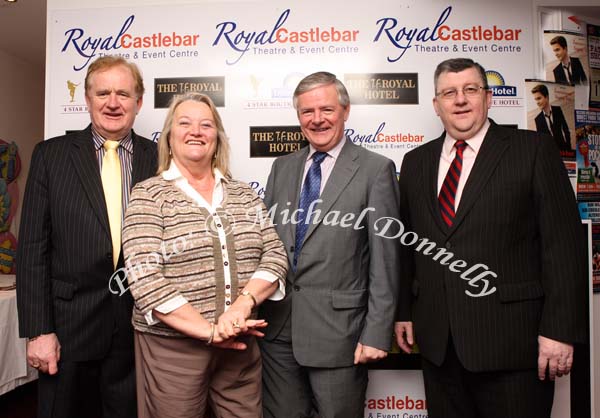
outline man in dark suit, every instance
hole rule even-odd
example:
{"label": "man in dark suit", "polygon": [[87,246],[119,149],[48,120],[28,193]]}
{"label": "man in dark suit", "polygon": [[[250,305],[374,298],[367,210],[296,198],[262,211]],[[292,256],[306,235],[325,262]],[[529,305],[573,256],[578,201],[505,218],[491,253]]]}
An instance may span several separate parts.
{"label": "man in dark suit", "polygon": [[550,44],[555,55],[559,62],[557,66],[553,70],[554,77],[556,82],[574,84],[584,84],[587,82],[587,78],[581,62],[577,57],[569,56],[567,42],[564,36],[559,35],[551,39]]}
{"label": "man in dark suit", "polygon": [[533,132],[502,127],[487,118],[492,98],[483,68],[472,60],[460,58],[443,61],[436,69],[434,107],[446,130],[440,137],[408,153],[404,158],[400,174],[401,218],[405,231],[411,231],[410,247],[401,248],[401,288],[395,329],[399,345],[405,351],[410,351],[414,336],[421,352],[429,416],[433,418],[498,417],[524,418],[549,417],[552,405],[555,377],[569,373],[573,359],[573,343],[585,339],[585,313],[579,305],[586,296],[586,281],[584,239],[573,191],[557,148],[550,137]]}
{"label": "man in dark suit", "polygon": [[304,136],[308,139],[309,145],[296,153],[279,158],[273,163],[266,190],[265,202],[273,215],[278,233],[286,248],[291,268],[287,278],[286,297],[280,302],[267,301],[261,305],[260,317],[266,319],[269,325],[260,344],[263,357],[263,404],[265,417],[362,417],[368,378],[366,362],[384,358],[391,347],[394,311],[396,303],[399,246],[398,240],[386,239],[386,220],[398,217],[399,197],[394,165],[391,160],[355,145],[345,138],[344,127],[350,111],[349,95],[343,84],[332,73],[320,72],[308,76],[300,82],[294,93],[294,104]]}
{"label": "man in dark suit", "polygon": [[39,143],[34,150],[24,199],[19,238],[17,274],[17,294],[20,334],[28,338],[27,349],[28,364],[39,369],[39,417],[76,418],[95,416],[133,418],[136,414],[133,338],[131,325],[132,301],[129,293],[121,294],[119,285],[112,276],[123,264],[120,242],[121,219],[132,185],[153,175],[156,169],[156,147],[154,143],[135,134],[132,129],[135,118],[141,107],[144,90],[142,78],[137,67],[121,58],[107,56],[98,59],[89,66],[85,81],[85,95],[92,123],[86,129]]}
{"label": "man in dark suit", "polygon": [[562,151],[573,151],[571,144],[571,135],[564,115],[560,106],[551,106],[549,100],[549,92],[547,86],[543,84],[537,84],[531,91],[536,104],[541,112],[535,117],[536,131],[540,133],[551,135],[554,139],[558,147]]}

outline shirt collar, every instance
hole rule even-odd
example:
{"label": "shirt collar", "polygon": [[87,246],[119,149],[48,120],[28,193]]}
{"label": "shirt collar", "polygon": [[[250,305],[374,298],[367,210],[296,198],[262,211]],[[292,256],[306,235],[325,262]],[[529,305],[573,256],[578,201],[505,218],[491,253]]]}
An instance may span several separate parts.
{"label": "shirt collar", "polygon": [[[477,154],[482,144],[486,134],[490,126],[489,118],[484,124],[480,130],[471,138],[466,141],[468,148],[470,148]],[[456,140],[453,138],[446,132],[443,147],[443,151],[446,155],[450,155],[453,151],[454,145]]]}
{"label": "shirt collar", "polygon": [[[162,177],[166,180],[175,180],[184,179],[184,177],[181,173],[176,163],[172,158],[168,170],[161,173]],[[219,169],[214,168],[213,173],[215,180],[215,185],[221,182],[228,183],[228,179],[221,173]]]}
{"label": "shirt collar", "polygon": [[[131,129],[126,136],[120,140],[120,146],[131,154],[133,154],[133,145]],[[107,140],[104,138],[92,127],[92,134],[95,150],[98,151],[102,148],[104,143]]]}
{"label": "shirt collar", "polygon": [[[338,158],[341,151],[346,141],[345,137],[343,137],[333,148],[326,152],[329,156],[335,160]],[[311,159],[313,155],[317,150],[311,145],[313,144],[309,144],[309,153],[307,157],[307,161]]]}

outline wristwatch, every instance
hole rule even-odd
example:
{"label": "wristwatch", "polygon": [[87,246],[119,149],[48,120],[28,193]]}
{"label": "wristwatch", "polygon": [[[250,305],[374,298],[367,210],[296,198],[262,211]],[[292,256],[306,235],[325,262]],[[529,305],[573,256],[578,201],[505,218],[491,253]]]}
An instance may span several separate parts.
{"label": "wristwatch", "polygon": [[253,308],[257,306],[257,301],[253,294],[248,291],[249,290],[245,290],[241,292],[241,296],[248,296],[252,299],[253,303]]}

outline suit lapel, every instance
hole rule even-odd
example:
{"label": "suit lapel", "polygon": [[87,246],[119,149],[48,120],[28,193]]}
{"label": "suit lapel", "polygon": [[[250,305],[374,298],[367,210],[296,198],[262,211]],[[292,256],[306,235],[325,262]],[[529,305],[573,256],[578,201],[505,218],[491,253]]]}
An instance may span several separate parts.
{"label": "suit lapel", "polygon": [[479,151],[473,167],[464,188],[454,222],[450,232],[451,233],[458,227],[479,197],[484,187],[490,179],[502,157],[509,145],[508,138],[511,130],[503,129],[492,121],[490,126]]}
{"label": "suit lapel", "polygon": [[358,160],[359,156],[357,150],[357,146],[346,140],[346,144],[343,146],[325,187],[320,197],[322,201],[319,205],[316,205],[316,210],[320,210],[320,214],[319,219],[312,221],[307,231],[304,242],[309,238],[312,233],[320,224],[323,218],[338,199],[343,191],[351,181],[360,166]]}
{"label": "suit lapel", "polygon": [[444,223],[441,217],[438,198],[438,175],[440,160],[445,134],[444,134],[435,140],[427,156],[422,168],[423,172],[424,184],[426,192],[427,205],[431,213],[432,217],[442,231],[447,232],[447,227]]}
{"label": "suit lapel", "polygon": [[[305,164],[311,147],[307,146],[295,154],[289,166],[289,174],[287,178],[288,183],[286,188],[287,192],[286,200],[278,202],[284,204],[290,201],[290,213],[294,213],[298,209],[299,197],[301,192],[304,169]],[[291,238],[291,243],[295,242],[295,234],[296,224],[293,222],[286,222],[286,228],[287,232]],[[280,211],[286,208],[279,208]]]}
{"label": "suit lapel", "polygon": [[92,138],[91,129],[89,126],[85,130],[80,132],[76,138],[72,141],[70,150],[72,163],[93,209],[100,223],[108,234],[110,235],[106,205],[101,180],[98,163],[96,157]]}
{"label": "suit lapel", "polygon": [[153,164],[155,160],[152,149],[148,145],[146,140],[138,138],[136,134],[132,132],[133,149],[132,170],[132,179],[131,183],[132,187],[139,182],[151,176],[155,175]]}

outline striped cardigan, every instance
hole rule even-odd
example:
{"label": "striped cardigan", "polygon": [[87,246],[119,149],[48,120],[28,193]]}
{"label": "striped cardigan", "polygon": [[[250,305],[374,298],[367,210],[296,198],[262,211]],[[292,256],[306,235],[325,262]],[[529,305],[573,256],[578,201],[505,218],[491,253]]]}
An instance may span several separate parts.
{"label": "striped cardigan", "polygon": [[144,314],[180,294],[209,321],[215,321],[224,310],[225,292],[231,292],[232,300],[236,298],[256,270],[270,271],[284,282],[287,272],[288,262],[284,247],[273,226],[261,198],[246,184],[232,179],[223,183],[224,195],[222,206],[217,209],[225,231],[231,275],[231,289],[225,289],[221,245],[209,210],[200,207],[171,181],[157,176],[137,184],[132,191],[123,226],[123,248],[129,288],[135,301],[133,325],[137,331],[166,336],[184,336],[161,322],[150,327],[144,318]]}

